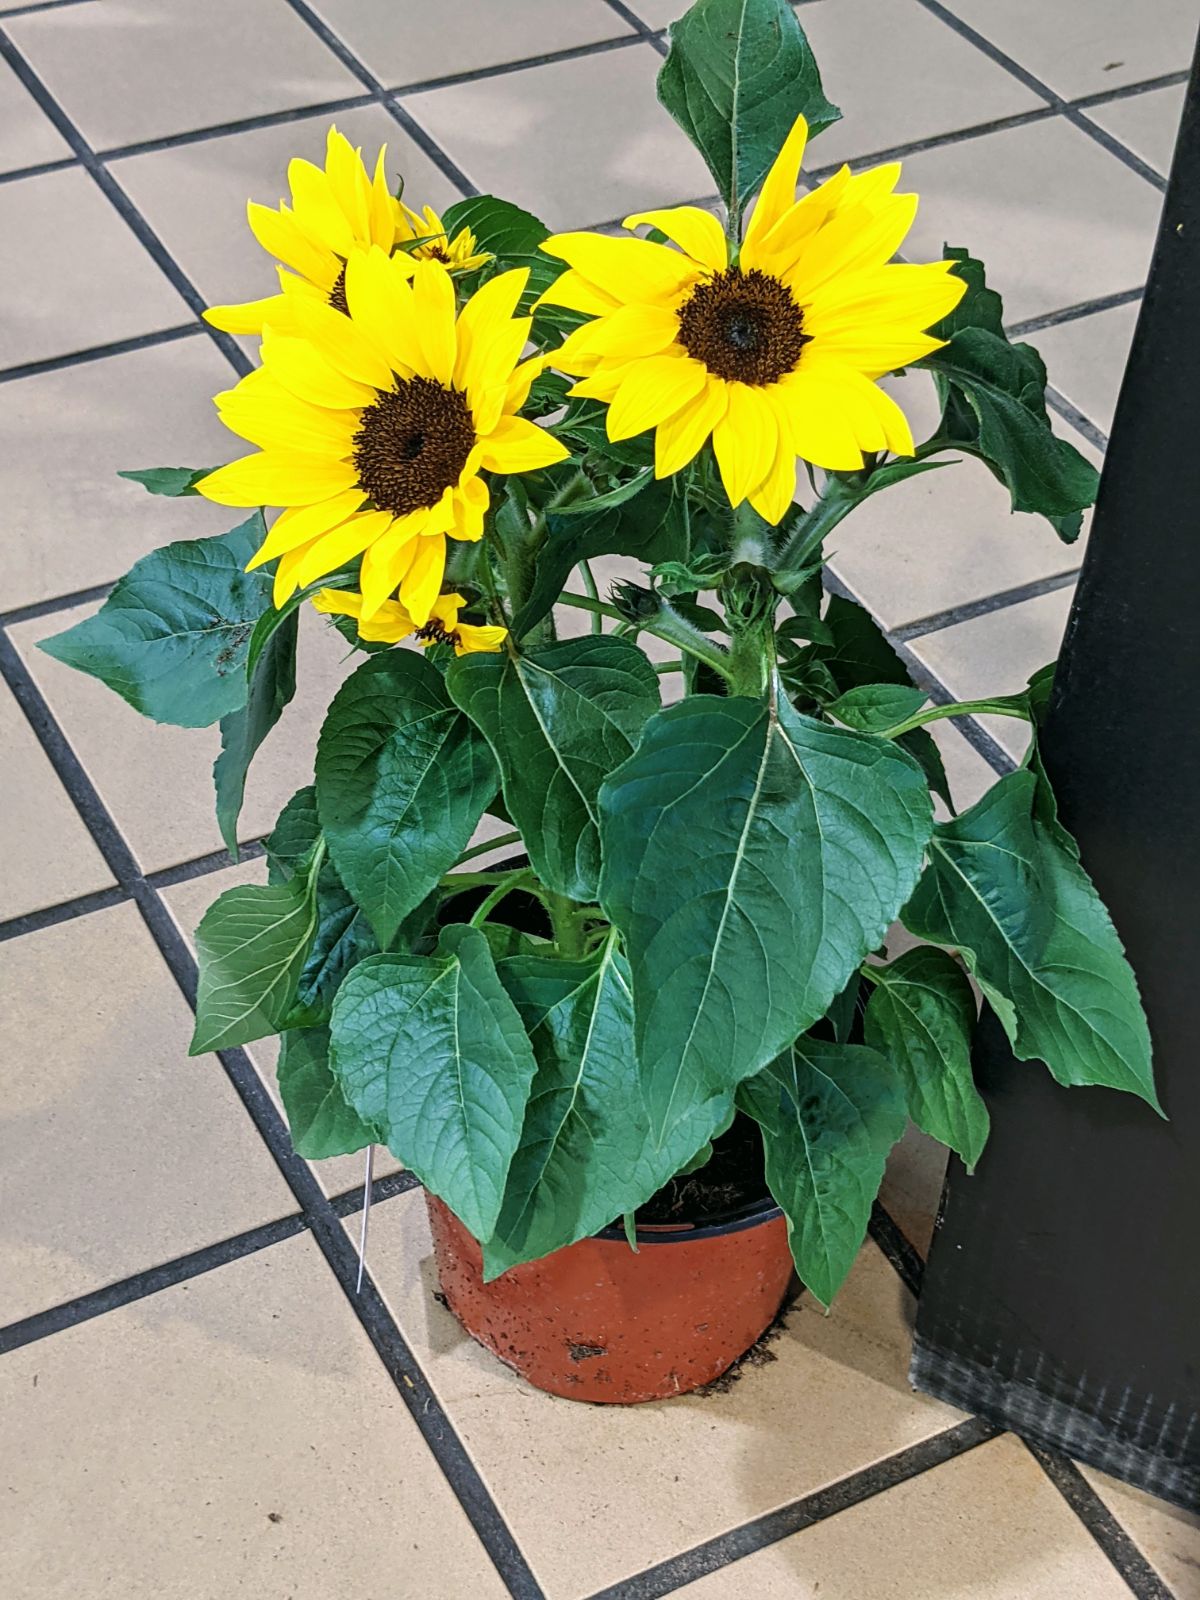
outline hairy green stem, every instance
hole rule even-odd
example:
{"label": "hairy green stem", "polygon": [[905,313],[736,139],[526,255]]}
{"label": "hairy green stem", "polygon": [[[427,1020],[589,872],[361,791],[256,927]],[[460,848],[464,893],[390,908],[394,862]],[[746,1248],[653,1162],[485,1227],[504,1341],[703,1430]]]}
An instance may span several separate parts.
{"label": "hairy green stem", "polygon": [[990,715],[1007,716],[1029,721],[1033,720],[1030,710],[1014,701],[998,700],[978,700],[937,705],[923,711],[883,731],[883,736],[893,739],[935,720],[966,715]]}
{"label": "hairy green stem", "polygon": [[521,842],[521,834],[517,830],[512,830],[472,846],[466,850],[459,856],[454,864],[455,868],[474,858],[487,853],[494,849]]}
{"label": "hairy green stem", "polygon": [[[647,632],[674,644],[681,650],[712,667],[726,679],[730,677],[729,657],[727,652],[675,614],[664,610],[656,622],[637,622],[638,631]],[[622,623],[628,623],[628,619],[614,606],[587,597],[565,592],[559,596],[559,602]]]}

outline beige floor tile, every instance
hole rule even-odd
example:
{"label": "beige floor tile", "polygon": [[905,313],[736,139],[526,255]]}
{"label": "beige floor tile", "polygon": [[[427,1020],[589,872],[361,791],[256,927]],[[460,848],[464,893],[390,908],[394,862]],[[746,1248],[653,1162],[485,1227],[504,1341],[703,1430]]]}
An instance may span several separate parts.
{"label": "beige floor tile", "polygon": [[1086,0],[1086,4],[1048,3],[1043,0],[953,0],[948,8],[1062,96],[1070,99],[1188,68],[1196,37],[1196,13],[1193,0],[1138,0],[1133,6],[1126,0]]}
{"label": "beige floor tile", "polygon": [[239,453],[237,441],[218,421],[209,397],[234,379],[228,363],[206,336],[198,336],[20,379],[6,388],[5,457],[0,474],[11,541],[5,563],[5,605],[13,608],[117,579],[140,557],[162,543],[220,532],[228,514],[196,496],[169,502],[116,475],[120,470],[157,465],[207,466]]}
{"label": "beige floor tile", "polygon": [[[437,1286],[422,1196],[416,1192],[390,1200],[372,1212],[371,1269],[518,1540],[553,1600],[573,1600],[957,1423],[961,1414],[911,1391],[906,1380],[913,1303],[876,1247],[868,1244],[829,1316],[802,1297],[774,1348],[778,1360],[745,1373],[727,1394],[627,1407],[590,1407],[547,1396],[527,1386],[471,1340],[433,1296]],[[547,1507],[571,1506],[570,1536]]]}
{"label": "beige floor tile", "polygon": [[80,819],[14,697],[6,687],[0,688],[0,749],[5,753],[0,776],[0,813],[4,818],[5,860],[0,882],[0,921],[46,907],[111,886],[115,881]]}
{"label": "beige floor tile", "polygon": [[942,753],[951,794],[957,810],[962,811],[974,804],[997,779],[997,773],[957,729],[952,727],[948,719],[930,725],[929,730]]}
{"label": "beige floor tile", "polygon": [[[191,730],[159,725],[141,717],[104,685],[54,660],[36,648],[36,641],[69,626],[96,608],[85,607],[13,627],[12,636],[92,779],[146,871],[156,870],[221,848],[212,795],[211,766],[221,746],[218,729]],[[248,781],[239,835],[246,840],[268,833],[288,797],[311,779],[317,732],[336,687],[361,656],[350,659],[345,641],[307,608],[303,619],[297,695],[257,756]]]}
{"label": "beige floor tile", "polygon": [[[4,310],[0,318],[0,368],[43,360],[192,321],[191,311],[95,184],[82,169],[70,169],[22,179],[0,187],[0,283],[4,283]],[[79,238],[87,239],[87,250],[76,248]]]}
{"label": "beige floor tile", "polygon": [[930,1246],[948,1158],[947,1150],[911,1123],[903,1138],[894,1148],[889,1158],[879,1199],[906,1237],[924,1257]]}
{"label": "beige floor tile", "polygon": [[1129,1590],[1025,1448],[1006,1435],[675,1592],[689,1600],[880,1600],[999,1600],[1128,1600]]}
{"label": "beige floor tile", "polygon": [[[267,863],[260,857],[225,869],[188,880],[163,890],[163,898],[194,953],[194,931],[205,911],[226,890],[245,884],[265,883]],[[365,1165],[365,1153],[336,1157],[310,1163],[326,1194],[334,1196],[363,1184]],[[274,1037],[252,1043],[246,1047],[267,1088],[282,1112],[276,1077],[278,1046]],[[379,1147],[375,1154],[374,1173],[376,1178],[401,1170],[401,1166],[385,1147]]]}
{"label": "beige floor tile", "polygon": [[[892,0],[883,8],[874,0],[824,0],[801,7],[798,14],[816,56],[826,93],[842,109],[843,119],[815,140],[806,157],[806,167],[814,169],[1041,107],[1044,101],[913,0]],[[937,84],[937,94],[913,94],[914,80]]]}
{"label": "beige floor tile", "polygon": [[373,165],[379,148],[386,143],[388,179],[405,178],[406,193],[414,203],[442,206],[458,197],[453,185],[380,106],[372,106],[334,114],[325,113],[276,126],[222,137],[113,162],[111,170],[181,266],[211,304],[249,299],[274,292],[279,287],[273,263],[254,240],[245,218],[248,198],[272,205],[288,194],[286,167],[294,155],[323,164],[327,130],[333,122]]}
{"label": "beige floor tile", "polygon": [[0,1324],[31,1314],[296,1209],[294,1201],[215,1057],[187,1059],[190,1011],[134,907],[127,903],[24,936],[4,946],[1,1057],[24,1067],[8,1076],[3,1109],[3,1156],[0,1160]]}
{"label": "beige floor tile", "polygon": [[[1057,657],[1074,591],[1067,587],[912,640],[910,648],[926,663],[943,684],[962,700],[1019,691],[1032,673]],[[1018,761],[1023,756],[1028,742],[1027,723],[1012,717],[988,717],[980,720],[1006,750]]]}
{"label": "beige floor tile", "polygon": [[944,244],[964,245],[987,264],[989,283],[1003,295],[1006,319],[1015,322],[1141,285],[1145,277],[1162,199],[1154,187],[1069,123],[1057,118],[956,143],[908,157],[902,186],[921,195],[921,208],[903,251],[910,260],[939,258]]}
{"label": "beige floor tile", "polygon": [[632,0],[631,8],[644,21],[655,29],[665,28],[684,14],[688,7],[687,0]]}
{"label": "beige floor tile", "polygon": [[1185,1511],[1087,1466],[1081,1466],[1081,1471],[1157,1571],[1178,1600],[1200,1594],[1200,1515]]}
{"label": "beige floor tile", "polygon": [[189,0],[125,0],[119,5],[90,4],[49,10],[16,18],[8,25],[11,37],[95,149],[106,149],[212,126],[273,111],[320,103],[361,93],[362,86],[283,0],[207,0],[200,6]]}
{"label": "beige floor tile", "polygon": [[1164,177],[1168,176],[1179,127],[1186,85],[1180,84],[1087,109],[1087,116],[1116,137],[1130,149],[1158,170]]}
{"label": "beige floor tile", "polygon": [[1106,434],[1111,432],[1114,410],[1141,304],[1134,303],[1047,328],[1033,336],[1051,372],[1053,386]]}
{"label": "beige floor tile", "polygon": [[314,7],[379,79],[393,87],[481,69],[632,34],[633,30],[602,0],[573,0],[569,6],[558,0],[520,0],[520,4],[480,5],[474,0],[410,0],[400,9],[388,0],[319,0]]}
{"label": "beige floor tile", "polygon": [[608,221],[636,210],[678,203],[713,192],[714,184],[701,159],[655,98],[654,80],[662,59],[649,43],[615,51],[531,68],[498,77],[405,97],[403,103],[480,189],[501,194],[541,216],[552,229],[566,229]]}
{"label": "beige floor tile", "polygon": [[253,1595],[269,1600],[325,1600],[331,1596],[420,1596],[424,1600],[501,1600],[507,1592],[311,1239],[294,1238],[8,1355],[0,1373],[6,1422],[5,1491],[0,1500],[0,1585],[20,1600],[83,1600],[102,1595],[207,1600]]}
{"label": "beige floor tile", "polygon": [[[887,628],[894,628],[1001,591],[1076,569],[1082,558],[1084,537],[1069,546],[1061,541],[1044,518],[1012,511],[1008,492],[979,461],[947,455],[947,465],[904,481],[866,500],[826,539],[826,552],[833,571]],[[932,384],[923,373],[913,373],[889,386],[911,419],[916,439],[928,438],[936,430],[937,412]],[[1099,465],[1099,454],[1066,424],[1055,418],[1056,429]]]}
{"label": "beige floor tile", "polygon": [[37,104],[8,64],[0,62],[0,172],[9,172],[36,164],[67,158],[72,155],[72,150]]}

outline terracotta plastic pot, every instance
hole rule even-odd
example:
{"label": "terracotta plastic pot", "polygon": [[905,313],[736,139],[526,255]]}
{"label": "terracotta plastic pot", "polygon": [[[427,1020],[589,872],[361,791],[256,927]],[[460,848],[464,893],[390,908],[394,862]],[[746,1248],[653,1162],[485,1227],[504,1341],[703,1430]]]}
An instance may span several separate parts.
{"label": "terracotta plastic pot", "polygon": [[467,1332],[537,1388],[575,1400],[627,1404],[675,1396],[715,1379],[751,1347],[778,1314],[793,1271],[783,1214],[767,1199],[714,1226],[638,1228],[639,1253],[632,1252],[621,1229],[609,1229],[540,1260],[518,1266],[485,1285],[479,1244],[441,1201],[426,1193],[441,1288],[449,1306]]}

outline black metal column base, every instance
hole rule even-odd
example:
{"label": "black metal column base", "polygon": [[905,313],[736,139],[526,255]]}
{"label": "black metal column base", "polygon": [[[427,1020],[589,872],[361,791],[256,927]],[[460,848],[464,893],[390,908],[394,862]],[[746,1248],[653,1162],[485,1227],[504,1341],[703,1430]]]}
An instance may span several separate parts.
{"label": "black metal column base", "polygon": [[[1054,1389],[1067,1387],[1046,1371],[1044,1357],[1023,1362],[1018,1352],[1015,1359],[1016,1372],[1006,1376],[986,1360],[972,1361],[916,1336],[909,1375],[915,1389],[988,1420],[1047,1450],[1063,1453],[1191,1512],[1200,1507],[1200,1466],[1195,1457],[1196,1418],[1180,1417],[1173,1407],[1157,1417],[1148,1403],[1133,1404],[1134,1396],[1098,1396],[1077,1383],[1072,1394],[1055,1394]],[[1006,1362],[1013,1363],[1013,1351],[1005,1350]]]}

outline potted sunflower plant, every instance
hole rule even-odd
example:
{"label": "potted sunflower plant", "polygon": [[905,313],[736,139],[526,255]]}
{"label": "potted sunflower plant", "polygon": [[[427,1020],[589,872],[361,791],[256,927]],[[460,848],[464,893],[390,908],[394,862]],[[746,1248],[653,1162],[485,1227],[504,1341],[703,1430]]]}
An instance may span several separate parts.
{"label": "potted sunflower plant", "polygon": [[[894,163],[800,188],[805,146],[836,118],[794,10],[782,0],[701,0],[672,28],[658,95],[710,166],[722,203],[636,212],[621,236],[560,232],[495,196],[417,212],[332,129],[324,168],[292,162],[290,205],[250,207],[251,228],[281,268],[278,295],[208,313],[218,328],[261,338],[261,364],[215,400],[223,421],[253,449],[223,467],[132,472],[153,493],[201,495],[242,515],[230,533],[158,549],[118,582],[99,612],[44,646],[160,722],[221,726],[215,804],[232,851],[248,766],[294,693],[299,608],[314,607],[360,656],[334,695],[316,745],[313,781],[288,802],[266,844],[268,882],[226,891],[201,921],[195,1053],[280,1035],[279,1084],[297,1152],[312,1159],[385,1144],[426,1186],[444,1292],[470,1331],[545,1389],[620,1402],[685,1391],[720,1373],[773,1319],[793,1271],[827,1305],[860,1248],[888,1153],[910,1119],[974,1165],[989,1127],[969,1064],[978,993],[993,1008],[1021,1059],[1040,1060],[1061,1083],[1131,1091],[1156,1107],[1147,1027],[1121,943],[1057,813],[1036,746],[1049,669],[1019,694],[963,705],[930,704],[864,609],[822,592],[823,541],[865,499],[956,456],[972,456],[1069,541],[1097,488],[1094,468],[1050,429],[1038,354],[1004,335],[1000,300],[966,249],[927,264],[896,260],[917,208]],[[1026,719],[1030,753],[966,812],[954,816],[930,722],[970,710]],[[882,378],[924,373],[941,405],[935,434],[920,442]],[[602,597],[588,563],[614,556],[631,575]],[[888,951],[898,921],[911,947]]]}

